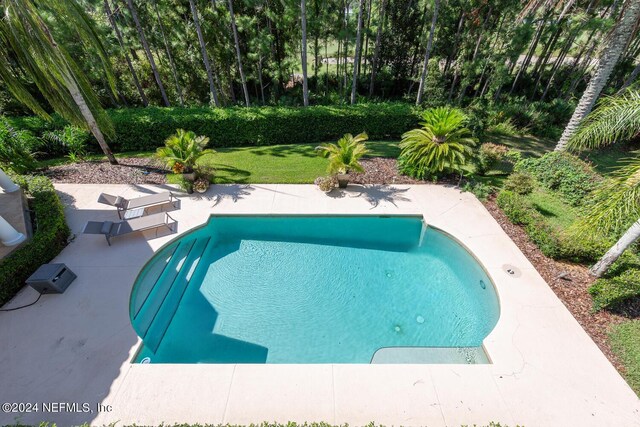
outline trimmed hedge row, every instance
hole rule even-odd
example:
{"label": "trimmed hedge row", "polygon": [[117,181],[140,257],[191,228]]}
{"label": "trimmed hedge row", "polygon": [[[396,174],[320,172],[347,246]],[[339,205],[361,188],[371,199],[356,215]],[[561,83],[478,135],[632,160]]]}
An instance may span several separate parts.
{"label": "trimmed hedge row", "polygon": [[[406,131],[418,125],[419,110],[407,103],[379,103],[348,106],[315,106],[306,108],[284,107],[224,108],[136,108],[112,110],[108,111],[116,131],[115,139],[109,143],[114,151],[152,150],[163,145],[166,138],[180,128],[210,137],[210,147],[307,143],[318,143],[336,139],[347,133],[356,134],[366,130],[370,139],[398,138]],[[10,119],[19,128],[30,130],[39,137],[44,131],[63,127],[65,123],[58,117],[51,123],[32,117]]]}
{"label": "trimmed hedge row", "polygon": [[640,297],[640,269],[629,269],[617,276],[610,278],[606,278],[598,279],[588,290],[593,298],[593,310],[597,311],[605,308],[610,309],[614,309],[626,300],[636,297]]}
{"label": "trimmed hedge row", "polygon": [[64,209],[50,180],[42,176],[12,176],[15,182],[22,187],[25,192],[32,197],[30,208],[34,211],[36,228],[30,241],[7,257],[0,261],[0,306],[11,299],[24,285],[26,279],[41,265],[48,262],[54,257],[66,246],[69,230],[65,220]]}

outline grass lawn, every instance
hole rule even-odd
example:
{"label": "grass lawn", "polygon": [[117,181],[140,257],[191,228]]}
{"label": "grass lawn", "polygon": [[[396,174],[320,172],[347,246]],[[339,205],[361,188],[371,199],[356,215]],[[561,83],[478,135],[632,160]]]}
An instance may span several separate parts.
{"label": "grass lawn", "polygon": [[632,320],[612,327],[610,334],[610,338],[613,351],[618,355],[626,367],[625,378],[633,390],[640,396],[640,320]]}
{"label": "grass lawn", "polygon": [[640,156],[640,147],[638,144],[632,145],[621,144],[619,145],[613,145],[609,147],[591,152],[585,152],[582,157],[591,162],[592,162],[597,172],[603,175],[610,175],[613,173],[625,164],[625,159]]}
{"label": "grass lawn", "polygon": [[538,188],[530,194],[526,196],[532,203],[536,210],[540,212],[548,221],[552,225],[562,229],[566,229],[574,223],[579,216],[575,208],[568,204],[556,193],[543,188]]}
{"label": "grass lawn", "polygon": [[[319,144],[297,144],[293,145],[255,146],[227,148],[218,148],[215,153],[203,156],[198,162],[216,169],[214,182],[219,184],[230,183],[313,183],[316,177],[326,174],[328,160],[318,155],[315,149]],[[365,144],[370,151],[369,157],[397,157],[400,152],[397,141],[370,141]],[[171,175],[167,178],[170,183],[177,183],[177,177]]]}

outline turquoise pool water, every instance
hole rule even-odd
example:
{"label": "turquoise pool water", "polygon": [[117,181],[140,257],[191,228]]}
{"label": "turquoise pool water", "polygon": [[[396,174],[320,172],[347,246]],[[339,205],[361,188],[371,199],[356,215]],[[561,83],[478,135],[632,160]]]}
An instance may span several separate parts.
{"label": "turquoise pool water", "polygon": [[498,321],[499,305],[492,283],[475,259],[459,244],[442,232],[424,225],[420,216],[212,216],[206,226],[180,237],[157,253],[140,274],[133,288],[130,307],[133,326],[144,342],[134,362],[167,363],[370,363],[375,352],[381,348],[425,347],[478,347]]}

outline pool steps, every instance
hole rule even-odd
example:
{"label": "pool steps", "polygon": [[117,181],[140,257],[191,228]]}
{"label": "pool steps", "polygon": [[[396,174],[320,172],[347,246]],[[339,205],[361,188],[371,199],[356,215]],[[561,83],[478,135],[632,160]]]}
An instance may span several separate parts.
{"label": "pool steps", "polygon": [[214,246],[212,238],[203,238],[201,239],[196,239],[192,246],[188,256],[183,264],[179,274],[175,278],[155,316],[144,337],[145,344],[151,351],[156,352],[175,314],[190,281],[193,277],[200,264],[200,261],[207,250]]}

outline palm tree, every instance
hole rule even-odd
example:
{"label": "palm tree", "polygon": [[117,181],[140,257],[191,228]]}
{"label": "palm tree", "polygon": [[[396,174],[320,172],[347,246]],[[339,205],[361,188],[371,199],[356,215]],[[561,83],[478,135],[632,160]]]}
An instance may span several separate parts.
{"label": "palm tree", "polygon": [[357,25],[355,54],[353,69],[353,73],[350,103],[355,105],[356,99],[356,95],[357,83],[361,58],[362,38],[363,13],[364,9],[364,0],[359,0],[359,9]]}
{"label": "palm tree", "polygon": [[[640,238],[640,156],[632,160],[611,179],[606,181],[596,192],[595,197],[596,201],[587,215],[577,226],[582,233],[610,233],[628,222],[629,218],[638,218],[596,264],[591,269],[592,274],[599,277],[620,257],[629,246]],[[598,148],[622,140],[626,140],[640,134],[640,92],[631,90],[622,95],[605,98],[601,101],[599,107],[586,118],[569,141],[568,148],[572,150]]]}
{"label": "palm tree", "polygon": [[369,137],[364,131],[354,137],[352,134],[346,134],[338,140],[337,144],[327,144],[319,146],[316,149],[325,157],[329,158],[328,174],[346,174],[353,170],[357,172],[365,171],[359,161],[368,151],[364,143]]}
{"label": "palm tree", "polygon": [[640,1],[627,1],[626,8],[621,19],[611,34],[608,44],[604,49],[599,61],[594,75],[591,79],[562,135],[555,148],[556,151],[564,150],[582,122],[591,111],[626,46],[629,39],[640,16]]}
{"label": "palm tree", "polygon": [[150,65],[157,85],[159,89],[165,106],[169,107],[170,104],[159,73],[152,53],[142,27],[138,18],[137,12],[132,0],[127,0],[127,6],[131,14],[142,45]]}
{"label": "palm tree", "polygon": [[425,56],[422,70],[420,80],[418,92],[417,94],[416,105],[420,105],[422,101],[422,97],[424,90],[425,81],[427,76],[428,70],[428,64],[433,40],[437,18],[440,4],[440,0],[435,0],[434,6],[434,10],[431,25],[429,36],[425,53]]}
{"label": "palm tree", "polygon": [[231,23],[234,40],[239,72],[241,79],[245,101],[246,106],[249,108],[250,104],[247,86],[246,79],[243,71],[241,55],[238,33],[237,28],[233,6],[233,0],[228,0]]}
{"label": "palm tree", "polygon": [[90,46],[97,52],[101,66],[107,77],[109,88],[115,94],[115,81],[106,52],[91,21],[82,8],[73,0],[0,0],[4,15],[0,21],[0,77],[14,96],[35,113],[50,121],[50,116],[16,76],[10,64],[15,62],[33,82],[41,94],[54,110],[71,123],[90,130],[112,165],[117,163],[103,135],[114,135],[113,126],[108,116],[101,106],[87,78],[63,46],[57,43],[38,11],[46,11],[54,19],[64,20],[66,26],[70,26],[86,46]]}
{"label": "palm tree", "polygon": [[465,125],[468,119],[466,115],[459,109],[447,107],[427,109],[422,115],[421,128],[411,130],[403,134],[400,146],[401,150],[400,161],[404,165],[403,169],[415,169],[414,175],[419,178],[423,178],[431,174],[458,171],[472,155],[472,147],[476,145],[476,139],[472,137],[471,132]]}
{"label": "palm tree", "polygon": [[306,108],[309,104],[308,83],[307,60],[307,31],[306,8],[306,0],[301,0],[301,19],[302,35],[301,54],[301,58],[303,77],[303,103]]}
{"label": "palm tree", "polygon": [[198,159],[207,154],[215,152],[210,149],[205,149],[210,139],[205,136],[198,136],[192,131],[186,131],[182,129],[177,129],[175,134],[167,138],[165,142],[165,146],[157,149],[156,156],[164,163],[176,173],[192,173]]}
{"label": "palm tree", "polygon": [[215,88],[211,65],[209,61],[209,57],[207,53],[206,46],[200,25],[198,16],[198,12],[196,8],[194,0],[189,0],[190,8],[191,10],[195,28],[197,33],[199,42],[208,79],[210,92],[211,97],[216,107],[221,107],[218,99],[217,92]]}
{"label": "palm tree", "polygon": [[104,0],[104,10],[110,24],[116,36],[119,45],[125,58],[126,62],[134,83],[143,103],[144,107],[148,106],[148,100],[143,90],[141,85],[137,74],[134,68],[130,57],[125,47],[122,35],[114,17],[108,0]]}

